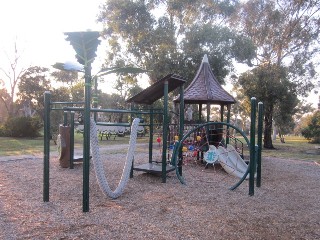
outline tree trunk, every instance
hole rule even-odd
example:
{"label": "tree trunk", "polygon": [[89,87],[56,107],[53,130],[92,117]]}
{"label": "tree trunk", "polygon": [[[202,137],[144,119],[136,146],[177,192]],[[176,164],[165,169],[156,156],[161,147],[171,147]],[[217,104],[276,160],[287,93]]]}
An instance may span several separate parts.
{"label": "tree trunk", "polygon": [[272,119],[273,108],[274,107],[270,106],[266,108],[264,122],[265,122],[264,137],[264,148],[270,149],[274,149],[274,147],[272,141],[272,124],[273,120]]}

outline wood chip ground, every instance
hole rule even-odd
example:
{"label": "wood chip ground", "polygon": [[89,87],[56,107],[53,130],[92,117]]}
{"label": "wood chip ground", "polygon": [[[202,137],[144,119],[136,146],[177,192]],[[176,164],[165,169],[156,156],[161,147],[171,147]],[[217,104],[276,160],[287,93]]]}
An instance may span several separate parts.
{"label": "wood chip ground", "polygon": [[[137,239],[268,239],[320,239],[320,166],[313,162],[267,158],[263,159],[262,172],[262,186],[255,189],[254,196],[248,196],[248,180],[233,192],[228,188],[236,183],[237,179],[227,174],[220,168],[198,168],[184,171],[188,185],[182,185],[173,172],[169,173],[166,183],[161,183],[161,177],[134,171],[134,178],[130,179],[123,195],[115,201],[105,197],[98,187],[92,165],[90,172],[90,212],[82,213],[82,164],[76,164],[75,169],[62,169],[56,157],[50,158],[50,202],[42,202],[43,160],[39,157],[20,159],[11,159],[0,162],[0,239]],[[107,151],[103,155],[109,183],[114,188],[119,181],[126,155],[120,146],[111,153]],[[147,154],[138,151],[135,157],[136,163],[147,163]]]}

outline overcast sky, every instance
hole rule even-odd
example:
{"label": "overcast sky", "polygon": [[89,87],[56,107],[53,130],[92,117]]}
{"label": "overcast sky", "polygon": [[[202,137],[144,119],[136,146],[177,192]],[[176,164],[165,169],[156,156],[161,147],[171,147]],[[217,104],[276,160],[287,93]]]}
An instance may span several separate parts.
{"label": "overcast sky", "polygon": [[1,1],[0,6],[0,24],[1,36],[0,40],[1,62],[3,63],[4,53],[12,57],[14,50],[14,42],[18,42],[18,49],[21,53],[21,58],[26,64],[46,66],[51,65],[58,61],[73,60],[75,54],[71,46],[65,40],[63,32],[74,31],[84,31],[89,29],[100,31],[102,26],[96,23],[96,17],[99,12],[99,5],[103,0],[36,0],[12,0],[8,1]]}

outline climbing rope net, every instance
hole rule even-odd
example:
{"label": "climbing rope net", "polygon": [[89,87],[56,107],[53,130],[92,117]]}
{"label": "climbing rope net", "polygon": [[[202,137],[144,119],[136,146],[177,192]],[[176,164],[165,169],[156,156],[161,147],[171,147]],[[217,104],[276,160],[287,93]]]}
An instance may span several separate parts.
{"label": "climbing rope net", "polygon": [[98,184],[104,195],[114,199],[119,197],[122,193],[129,179],[131,169],[135,151],[136,145],[137,133],[140,120],[139,118],[135,118],[132,123],[131,128],[131,132],[126,160],[123,170],[121,178],[118,185],[114,191],[111,190],[108,183],[102,160],[101,159],[99,148],[98,140],[96,123],[92,118],[90,121],[90,133],[91,153],[97,180]]}

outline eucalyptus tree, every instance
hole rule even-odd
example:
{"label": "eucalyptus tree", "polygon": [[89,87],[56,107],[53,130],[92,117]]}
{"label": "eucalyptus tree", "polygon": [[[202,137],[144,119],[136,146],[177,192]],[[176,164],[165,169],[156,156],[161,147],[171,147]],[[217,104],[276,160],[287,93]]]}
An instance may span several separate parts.
{"label": "eucalyptus tree", "polygon": [[57,71],[52,72],[51,75],[54,79],[55,81],[60,82],[61,82],[68,85],[68,86],[72,86],[81,80],[78,77],[78,72],[74,71],[57,70]]}
{"label": "eucalyptus tree", "polygon": [[217,78],[222,82],[229,72],[233,69],[232,60],[249,63],[255,55],[254,47],[248,38],[231,30],[228,26],[227,20],[239,5],[239,1],[221,0],[216,1],[202,0],[197,1],[179,0],[107,0],[102,7],[98,20],[104,24],[103,37],[107,39],[111,49],[107,52],[106,64],[113,64],[119,61],[127,61],[127,63],[133,63],[151,71],[147,73],[152,82],[170,73],[179,74],[189,80],[193,78],[204,54],[207,54],[212,68]]}
{"label": "eucalyptus tree", "polygon": [[281,100],[280,103],[276,104],[275,107],[274,112],[274,116],[273,118],[277,128],[277,133],[282,142],[284,142],[284,135],[293,132],[295,126],[295,122],[294,117],[298,111],[298,108],[297,108],[299,101],[295,94],[293,94],[288,91],[287,91],[281,96]]}
{"label": "eucalyptus tree", "polygon": [[84,90],[83,90],[85,85],[83,81],[79,81],[75,83],[68,88],[70,95],[70,100],[74,102],[79,102],[84,101],[85,97],[84,94]]}
{"label": "eucalyptus tree", "polygon": [[[240,83],[243,87],[246,95],[249,97],[256,96],[259,101],[263,101],[265,105],[265,116],[264,147],[269,148],[273,148],[271,134],[275,108],[286,109],[287,113],[294,112],[294,109],[298,103],[297,96],[304,96],[313,88],[312,79],[316,74],[314,65],[312,61],[314,56],[318,51],[317,46],[319,38],[320,10],[320,0],[314,0],[298,1],[294,0],[249,0],[243,4],[234,20],[235,24],[233,26],[243,33],[252,41],[257,48],[257,57],[253,62],[256,68],[249,72],[243,74],[240,79]],[[284,99],[290,99],[290,104]]]}
{"label": "eucalyptus tree", "polygon": [[44,100],[43,97],[43,93],[51,88],[50,79],[49,81],[48,74],[49,70],[50,69],[38,66],[34,66],[28,68],[24,74],[20,77],[20,81],[18,85],[19,90],[18,95],[20,103],[24,103],[26,102],[30,103],[32,108],[41,116],[43,116],[43,111],[44,107],[43,104]]}
{"label": "eucalyptus tree", "polygon": [[244,91],[235,81],[233,84],[232,92],[236,94],[236,102],[233,106],[231,110],[231,116],[233,116],[234,125],[238,127],[244,131],[244,132],[249,133],[250,126],[249,122],[250,120],[251,108],[251,104],[250,99],[249,99],[244,95]]}

